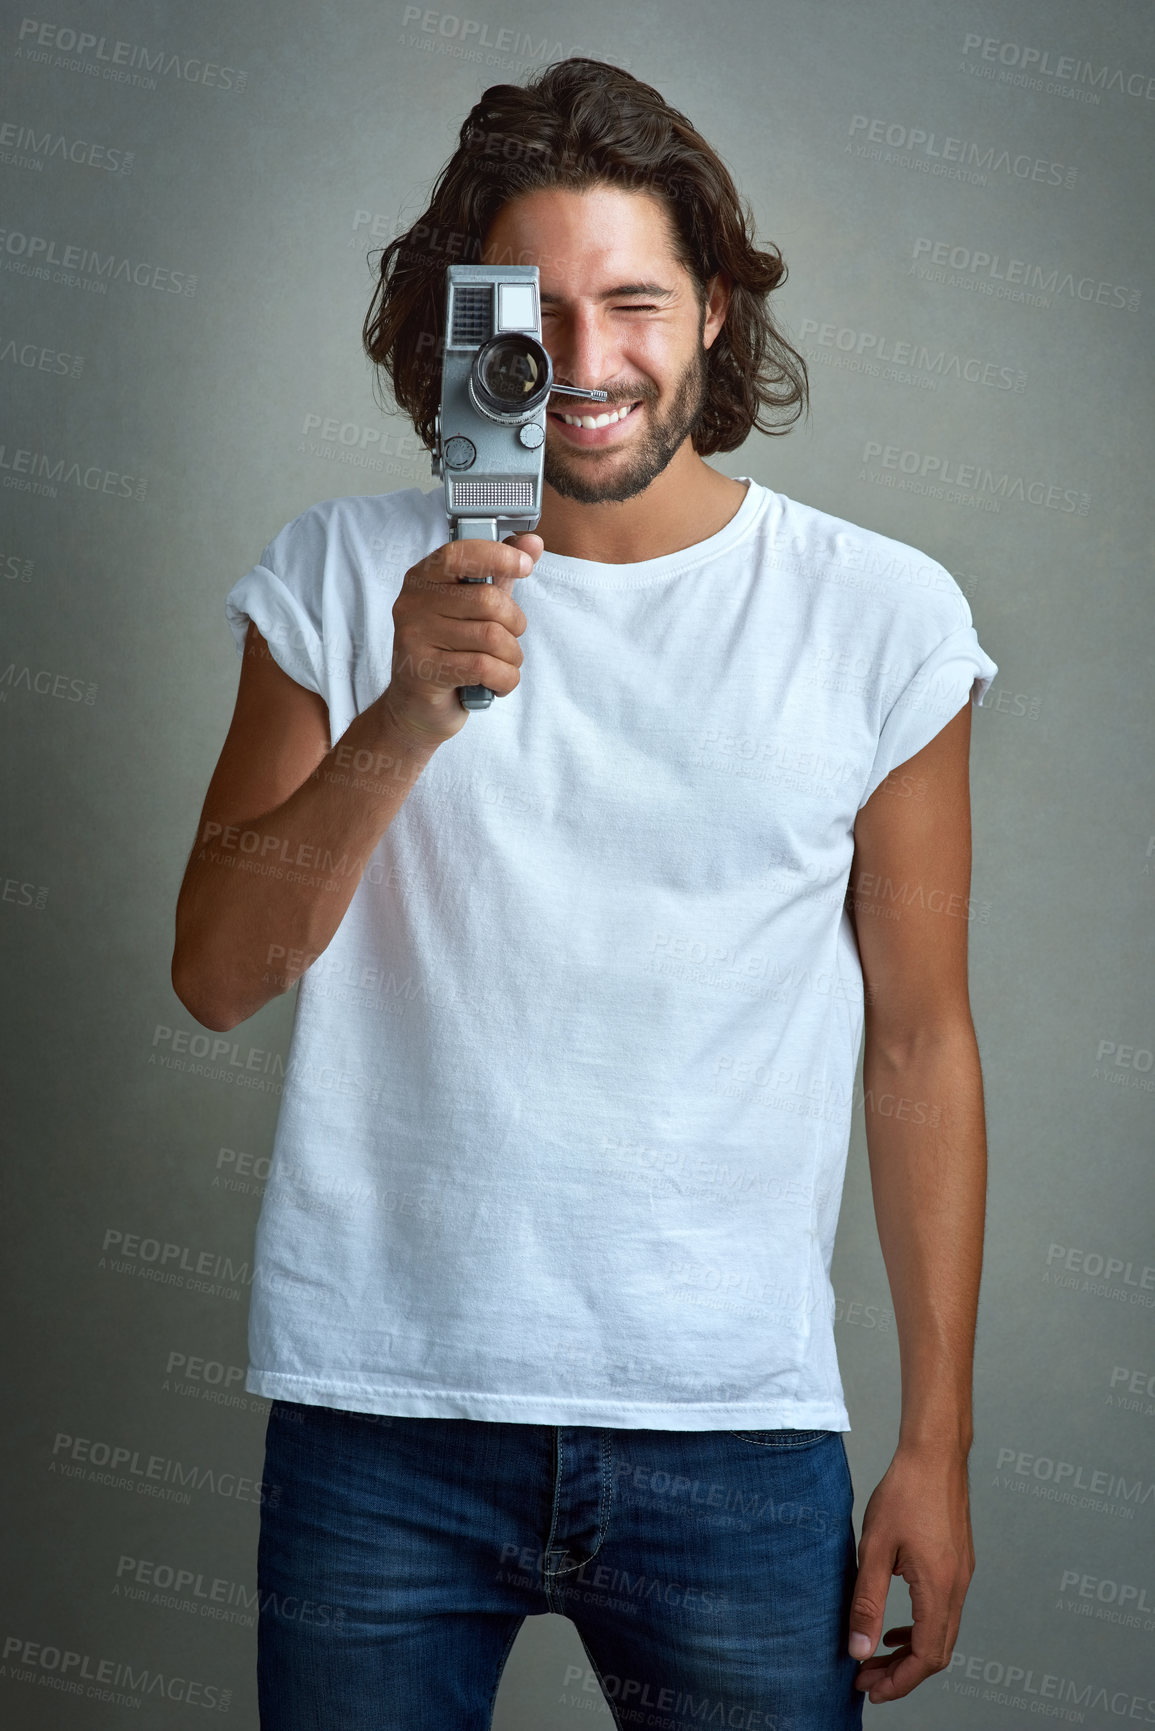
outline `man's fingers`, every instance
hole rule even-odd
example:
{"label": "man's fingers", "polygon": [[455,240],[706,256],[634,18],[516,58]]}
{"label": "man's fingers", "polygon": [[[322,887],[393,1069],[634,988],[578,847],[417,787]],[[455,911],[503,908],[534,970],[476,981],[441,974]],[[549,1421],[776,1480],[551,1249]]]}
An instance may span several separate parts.
{"label": "man's fingers", "polygon": [[898,1651],[880,1652],[866,1659],[860,1666],[855,1678],[855,1687],[861,1691],[872,1689],[885,1676],[892,1675],[899,1661],[905,1658],[911,1651],[909,1640],[913,1630],[908,1627],[888,1629],[882,1637],[885,1647]]}
{"label": "man's fingers", "polygon": [[864,1543],[860,1548],[859,1567],[849,1617],[849,1652],[854,1659],[865,1660],[872,1655],[879,1642],[895,1557],[881,1548]]}
{"label": "man's fingers", "polygon": [[[523,533],[506,538],[502,544],[528,557],[530,565],[523,574],[527,574],[544,550],[544,540],[534,533]],[[495,578],[498,585],[509,592],[513,589],[516,578],[505,573]]]}
{"label": "man's fingers", "polygon": [[913,1631],[910,1626],[888,1629],[882,1636],[883,1645],[891,1651],[877,1653],[864,1660],[862,1671],[872,1668],[882,1671],[904,1655],[894,1650],[904,1646],[910,1651]]}
{"label": "man's fingers", "polygon": [[882,1639],[889,1648],[901,1643],[897,1650],[885,1655],[877,1655],[860,1669],[855,1685],[865,1690],[872,1702],[890,1701],[907,1695],[930,1676],[946,1667],[953,1644],[949,1587],[935,1587],[915,1581],[909,1583],[912,1603],[913,1625],[889,1628]]}
{"label": "man's fingers", "polygon": [[506,537],[504,544],[509,545],[528,553],[535,563],[544,550],[544,540],[535,533],[523,533]]}
{"label": "man's fingers", "polygon": [[953,1606],[954,1576],[940,1569],[935,1574],[909,1580],[913,1628],[903,1632],[910,1637],[915,1662],[926,1667],[925,1676],[945,1667],[949,1662],[953,1641],[961,1616],[961,1606]]}
{"label": "man's fingers", "polygon": [[492,577],[496,580],[503,578],[512,581],[532,570],[534,556],[529,549],[484,539],[466,538],[442,544],[412,569],[425,582],[453,583],[464,577]]}

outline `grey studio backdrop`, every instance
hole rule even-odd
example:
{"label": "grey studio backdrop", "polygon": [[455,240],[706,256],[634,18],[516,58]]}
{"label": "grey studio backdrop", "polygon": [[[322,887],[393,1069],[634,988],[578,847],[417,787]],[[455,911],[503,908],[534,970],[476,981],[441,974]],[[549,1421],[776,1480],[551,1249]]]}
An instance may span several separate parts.
{"label": "grey studio backdrop", "polygon": [[[973,1009],[984,1067],[991,1163],[971,1474],[977,1566],[952,1664],[905,1701],[866,1712],[918,1728],[1155,1722],[1154,1250],[1149,1206],[1153,1072],[1148,909],[1154,856],[1149,715],[1155,28],[1145,3],[717,0],[712,5],[480,2],[466,15],[397,4],[53,3],[42,15],[4,7],[0,125],[3,391],[0,706],[6,780],[0,909],[6,964],[7,1404],[0,1718],[18,1728],[194,1725],[213,1713],[255,1727],[255,1557],[266,1402],[242,1390],[253,1237],[291,1032],[292,994],[222,1037],[199,1028],[172,993],[169,976],[175,897],[239,680],[223,597],[282,524],[323,498],[435,484],[409,424],[377,407],[358,337],[372,282],[365,255],[412,221],[479,92],[575,52],[616,61],[659,87],[717,146],[791,272],[778,309],[811,366],[813,417],[784,440],[756,436],[716,465],[920,547],[955,573],[1000,673],[973,725],[974,879],[968,908]],[[900,1375],[893,1313],[871,1207],[860,1078],[834,1272],[857,1523],[896,1443]],[[572,1624],[551,1614],[522,1627],[496,1699],[499,1731],[611,1722]],[[907,1588],[895,1581],[886,1623],[908,1620]]]}

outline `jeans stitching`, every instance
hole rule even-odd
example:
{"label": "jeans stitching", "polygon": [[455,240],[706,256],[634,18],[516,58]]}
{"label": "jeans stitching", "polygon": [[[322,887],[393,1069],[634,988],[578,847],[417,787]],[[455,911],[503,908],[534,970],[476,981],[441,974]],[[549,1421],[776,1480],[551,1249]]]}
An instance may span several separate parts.
{"label": "jeans stitching", "polygon": [[[789,1450],[812,1446],[832,1435],[841,1434],[828,1431],[805,1431],[796,1433],[768,1430],[756,1431],[731,1431],[727,1433],[741,1440],[750,1442],[757,1446],[779,1450]],[[769,1437],[790,1439],[771,1442],[760,1440]]]}
{"label": "jeans stitching", "polygon": [[599,1514],[599,1535],[597,1551],[600,1551],[609,1527],[610,1518],[612,1511],[614,1487],[614,1460],[612,1446],[612,1432],[604,1428],[601,1433],[601,1470],[602,1474],[601,1503]]}
{"label": "jeans stitching", "polygon": [[564,1448],[560,1426],[553,1426],[555,1482],[549,1527],[542,1552],[541,1563],[543,1586],[550,1611],[558,1613],[560,1608],[554,1601],[554,1592],[556,1584],[556,1573],[551,1572],[548,1559],[555,1548],[553,1542],[558,1525],[564,1464]]}
{"label": "jeans stitching", "polygon": [[556,1441],[557,1479],[552,1520],[543,1556],[543,1575],[547,1583],[557,1582],[567,1574],[580,1572],[598,1555],[605,1541],[612,1502],[612,1478],[606,1468],[613,1463],[608,1430],[600,1431],[600,1478],[598,1527],[597,1542],[590,1554],[579,1562],[560,1565],[550,1572],[545,1561],[556,1547],[551,1543],[556,1530],[564,1463],[564,1449],[561,1437],[561,1427],[555,1427]]}

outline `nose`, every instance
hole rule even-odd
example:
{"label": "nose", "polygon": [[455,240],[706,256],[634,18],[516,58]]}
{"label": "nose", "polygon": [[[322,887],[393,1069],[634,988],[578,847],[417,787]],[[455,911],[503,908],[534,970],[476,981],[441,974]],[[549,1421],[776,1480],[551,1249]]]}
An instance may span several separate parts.
{"label": "nose", "polygon": [[584,404],[579,397],[560,397],[556,407],[565,406],[566,412],[577,413],[587,408],[597,413],[613,406],[615,394],[607,382],[619,372],[621,359],[614,333],[600,318],[597,309],[570,309],[564,316],[553,321],[547,345],[557,382],[581,388],[608,390],[609,402]]}

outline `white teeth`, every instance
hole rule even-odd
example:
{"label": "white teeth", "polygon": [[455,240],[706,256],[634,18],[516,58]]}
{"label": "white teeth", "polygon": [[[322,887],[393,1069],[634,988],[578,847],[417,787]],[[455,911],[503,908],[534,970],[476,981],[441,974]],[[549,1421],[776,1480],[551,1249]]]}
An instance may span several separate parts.
{"label": "white teeth", "polygon": [[626,417],[636,404],[625,405],[619,410],[612,413],[603,413],[596,417],[588,416],[575,417],[563,413],[561,418],[568,424],[593,429],[616,423]]}

